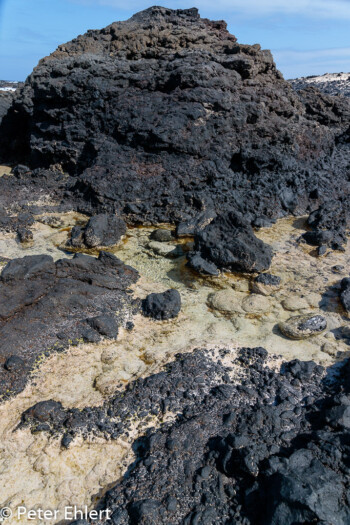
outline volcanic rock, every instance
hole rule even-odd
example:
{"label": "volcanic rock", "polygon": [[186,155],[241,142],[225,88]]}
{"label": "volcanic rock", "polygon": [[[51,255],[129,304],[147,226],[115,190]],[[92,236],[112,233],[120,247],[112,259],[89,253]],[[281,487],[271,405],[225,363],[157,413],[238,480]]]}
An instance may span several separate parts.
{"label": "volcanic rock", "polygon": [[277,276],[267,273],[262,273],[257,276],[251,284],[251,288],[253,292],[268,296],[272,294],[276,291],[280,289],[281,285],[281,277]]}
{"label": "volcanic rock", "polygon": [[22,227],[17,230],[18,237],[20,242],[23,243],[27,243],[33,241],[33,234],[31,230]]}
{"label": "volcanic rock", "polygon": [[30,256],[10,261],[3,270],[0,279],[0,362],[5,363],[8,358],[15,354],[24,361],[23,373],[15,374],[10,373],[4,368],[0,367],[0,393],[20,391],[24,386],[29,372],[39,355],[63,350],[70,344],[76,344],[82,340],[97,341],[100,335],[92,328],[90,323],[101,333],[110,337],[115,337],[118,330],[118,324],[123,325],[135,309],[131,296],[125,292],[138,278],[138,273],[111,254],[101,252],[98,258],[78,254],[72,259],[62,259],[56,262],[49,256],[45,255]]}
{"label": "volcanic rock", "polygon": [[195,235],[194,251],[207,261],[215,264],[218,268],[232,271],[245,272],[259,272],[268,269],[270,265],[272,257],[272,251],[270,247],[256,237],[251,226],[245,221],[241,215],[232,210],[226,214],[219,215],[207,226]]}
{"label": "volcanic rock", "polygon": [[343,278],[341,282],[340,300],[347,314],[350,315],[350,278]]}
{"label": "volcanic rock", "polygon": [[148,295],[142,302],[142,311],[144,316],[159,320],[165,320],[170,319],[175,317],[179,314],[181,307],[181,297],[178,291],[174,289],[170,289],[162,293],[153,293]]}
{"label": "volcanic rock", "polygon": [[173,240],[173,235],[171,230],[163,229],[156,229],[151,233],[150,238],[152,240],[158,242],[169,242]]}
{"label": "volcanic rock", "polygon": [[[66,442],[79,433],[89,440],[93,434],[116,439],[130,428],[125,412],[134,417],[139,413],[164,415],[176,413],[177,417],[156,430],[150,428],[134,445],[136,456],[125,475],[108,491],[98,505],[99,509],[111,509],[113,521],[121,525],[137,523],[192,523],[241,523],[247,525],[259,525],[327,522],[346,525],[350,518],[347,496],[349,470],[345,461],[349,453],[348,430],[349,426],[350,372],[349,359],[341,364],[337,381],[324,382],[325,370],[313,362],[292,361],[284,364],[281,370],[268,366],[267,352],[261,348],[239,350],[235,358],[229,350],[197,351],[180,355],[161,372],[128,385],[124,392],[118,392],[101,407],[88,407],[82,410],[66,409],[60,418],[48,420],[46,429],[31,408],[22,417],[22,425],[31,425],[33,431],[49,431],[53,434],[64,433]],[[237,375],[229,376],[233,368],[236,372],[246,374],[237,382]]]}
{"label": "volcanic rock", "polygon": [[89,220],[85,227],[74,226],[68,244],[76,248],[86,247],[91,248],[112,246],[117,244],[126,232],[126,224],[122,219],[114,215],[100,214],[89,219]]}
{"label": "volcanic rock", "polygon": [[291,317],[286,321],[279,324],[279,329],[281,330],[282,334],[291,339],[305,339],[315,335],[319,335],[325,331],[327,327],[327,322],[325,318],[321,315],[306,314],[302,315]]}
{"label": "volcanic rock", "polygon": [[[115,22],[101,30],[92,30],[63,45],[39,63],[22,88],[16,91],[14,102],[2,121],[0,132],[0,156],[5,162],[12,156],[39,170],[35,172],[35,187],[53,187],[55,192],[90,214],[122,211],[129,221],[137,223],[186,222],[207,210],[223,213],[233,208],[243,213],[248,223],[262,225],[283,214],[310,212],[323,202],[348,195],[349,101],[340,97],[329,97],[312,88],[296,93],[276,68],[270,52],[257,46],[242,45],[227,31],[225,22],[201,19],[196,9],[176,10],[153,6],[123,22]],[[67,175],[65,181],[48,181],[49,166],[60,166]],[[18,184],[16,180],[0,182],[1,195],[8,186]]]}
{"label": "volcanic rock", "polygon": [[193,236],[198,232],[204,229],[206,225],[210,223],[216,216],[215,210],[207,210],[186,221],[182,222],[177,225],[176,232],[177,237]]}
{"label": "volcanic rock", "polygon": [[204,259],[199,253],[195,252],[189,252],[187,256],[188,261],[187,264],[190,268],[203,275],[218,276],[220,272],[215,264]]}

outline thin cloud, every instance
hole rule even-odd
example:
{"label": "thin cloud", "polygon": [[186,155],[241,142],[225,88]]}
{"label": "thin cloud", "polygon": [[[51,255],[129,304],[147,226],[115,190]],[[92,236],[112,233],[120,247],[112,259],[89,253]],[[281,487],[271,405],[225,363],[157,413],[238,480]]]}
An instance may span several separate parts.
{"label": "thin cloud", "polygon": [[[293,0],[289,2],[285,0],[218,0],[214,3],[209,0],[197,0],[197,2],[186,0],[175,0],[172,2],[163,2],[162,5],[174,8],[185,8],[193,5],[208,12],[221,12],[220,15],[228,16],[232,14],[243,16],[255,17],[276,15],[280,14],[285,15],[293,15],[306,16],[311,18],[340,19],[350,19],[350,4],[349,0]],[[75,3],[94,5],[101,5],[113,7],[123,11],[138,10],[142,10],[149,6],[142,1],[138,0],[132,0],[125,4],[125,2],[120,0],[69,0]]]}
{"label": "thin cloud", "polygon": [[308,50],[305,51],[301,50],[277,50],[273,51],[275,59],[287,61],[287,60],[296,61],[313,61],[318,60],[322,61],[325,59],[335,58],[339,59],[344,58],[350,58],[350,47],[346,47],[344,48],[334,48],[328,49]]}
{"label": "thin cloud", "polygon": [[315,74],[332,73],[342,71],[347,72],[350,70],[349,66],[350,62],[350,47],[336,48],[310,50],[294,50],[290,49],[280,50],[273,50],[273,55],[278,68],[283,72],[285,78],[294,78],[300,76],[307,76]]}

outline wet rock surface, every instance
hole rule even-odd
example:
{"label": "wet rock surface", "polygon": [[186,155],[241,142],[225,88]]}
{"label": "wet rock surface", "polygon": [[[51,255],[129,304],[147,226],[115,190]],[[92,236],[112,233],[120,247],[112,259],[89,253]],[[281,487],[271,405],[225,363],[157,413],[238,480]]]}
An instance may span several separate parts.
{"label": "wet rock surface", "polygon": [[68,246],[72,246],[74,248],[91,248],[112,246],[118,244],[122,237],[126,232],[126,225],[124,220],[114,215],[102,214],[91,217],[85,226],[85,227],[76,226],[72,229],[71,236],[67,243]]}
{"label": "wet rock surface", "polygon": [[324,316],[320,315],[304,314],[306,315],[295,316],[291,317],[286,321],[279,324],[279,329],[281,330],[282,334],[291,339],[305,339],[312,336],[317,335],[325,331],[327,327],[327,322]]}
{"label": "wet rock surface", "polygon": [[[201,19],[196,9],[174,11],[155,6],[127,20],[78,37],[42,60],[9,102],[0,98],[0,263],[3,269],[0,279],[0,394],[8,400],[1,404],[0,500],[12,504],[63,509],[69,503],[113,509],[112,523],[261,525],[306,523],[349,524],[349,361],[324,369],[309,359],[329,365],[346,358],[350,342],[348,322],[348,275],[349,249],[346,245],[349,223],[349,100],[327,96],[313,87],[295,92],[276,69],[271,54],[255,46],[240,45],[226,29],[226,22]],[[306,225],[304,218],[275,220],[287,215],[310,215]],[[99,245],[112,251],[93,257],[75,251],[97,255]],[[259,345],[284,358],[271,358]],[[305,361],[285,362],[297,356]]]}
{"label": "wet rock surface", "polygon": [[[293,361],[284,364],[280,370],[270,362],[264,349],[239,349],[235,355],[228,350],[202,351],[181,355],[162,372],[133,384],[99,409],[84,409],[79,415],[77,411],[63,411],[61,406],[50,401],[44,406],[34,406],[23,415],[22,423],[40,431],[43,415],[51,431],[73,436],[78,431],[86,435],[90,432],[104,433],[113,439],[128,426],[121,415],[137,412],[173,412],[177,416],[157,431],[149,430],[135,445],[136,461],[131,465],[126,476],[105,494],[98,507],[112,509],[112,522],[121,524],[142,523],[192,523],[195,518],[201,523],[230,523],[234,520],[245,524],[296,523],[327,521],[345,524],[349,521],[347,456],[350,450],[347,435],[349,424],[349,361],[344,361],[335,381],[326,370],[312,362]],[[59,415],[51,419],[52,409]]]}
{"label": "wet rock surface", "polygon": [[[5,364],[0,369],[0,392],[2,396],[16,393],[24,387],[30,370],[34,368],[39,359],[54,351],[62,351],[70,345],[95,336],[117,337],[118,325],[124,325],[127,317],[132,317],[133,304],[132,297],[125,292],[131,284],[137,280],[138,274],[133,268],[125,265],[112,254],[101,252],[98,259],[79,253],[72,259],[61,259],[56,262],[48,255],[28,256],[10,261],[2,271],[0,279],[1,298],[0,303],[0,362]],[[23,362],[23,366],[9,366],[9,360],[13,354]]]}

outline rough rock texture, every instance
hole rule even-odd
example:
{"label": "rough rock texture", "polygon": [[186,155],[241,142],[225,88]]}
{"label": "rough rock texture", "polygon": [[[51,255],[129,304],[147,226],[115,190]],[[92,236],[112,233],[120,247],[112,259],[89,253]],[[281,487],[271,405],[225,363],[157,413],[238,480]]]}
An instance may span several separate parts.
{"label": "rough rock texture", "polygon": [[348,316],[350,315],[350,278],[343,278],[341,282],[340,298],[342,305],[344,308]]}
{"label": "rough rock texture", "polygon": [[108,491],[98,507],[112,509],[111,523],[120,525],[191,524],[294,525],[298,523],[328,523],[346,525],[350,521],[349,487],[350,370],[349,361],[344,361],[336,379],[312,362],[293,361],[284,365],[279,372],[266,366],[267,352],[261,348],[239,350],[235,359],[228,350],[195,352],[178,356],[176,361],[168,365],[165,371],[147,378],[138,380],[101,407],[65,410],[52,400],[29,409],[22,415],[22,425],[32,425],[33,431],[47,430],[53,433],[65,432],[64,445],[68,447],[74,435],[81,433],[87,437],[93,433],[114,439],[131,429],[135,414],[156,415],[176,414],[175,419],[156,431],[151,429],[133,445],[137,460],[129,467],[127,474]]}
{"label": "rough rock texture", "polygon": [[350,73],[327,73],[323,75],[303,77],[298,78],[290,80],[289,81],[294,89],[299,90],[311,86],[315,87],[324,93],[328,95],[341,95],[345,96],[350,97]]}
{"label": "rough rock texture", "polygon": [[91,217],[85,227],[75,226],[72,230],[68,245],[78,248],[86,247],[91,248],[112,246],[118,244],[121,238],[126,232],[126,225],[124,220],[114,215],[101,214]]}
{"label": "rough rock texture", "polygon": [[170,289],[162,293],[153,293],[148,295],[142,302],[142,311],[144,316],[159,320],[165,320],[170,319],[175,317],[179,314],[181,307],[181,298],[180,293],[174,289]]}
{"label": "rough rock texture", "polygon": [[[70,344],[76,344],[80,341],[97,341],[101,336],[116,337],[118,332],[118,324],[124,324],[135,308],[132,298],[125,290],[139,278],[136,270],[124,264],[111,254],[101,252],[98,259],[78,253],[72,260],[62,259],[56,262],[48,255],[28,256],[10,261],[3,270],[0,279],[0,364],[5,365],[0,367],[0,395],[8,395],[19,391],[25,384],[28,372],[34,367],[37,360],[53,351],[62,351]],[[14,368],[13,354],[17,358],[17,363]],[[18,357],[23,361],[19,367]],[[9,357],[12,361],[9,366]]]}
{"label": "rough rock texture", "polygon": [[218,268],[232,271],[245,272],[260,272],[269,268],[272,257],[272,252],[271,248],[255,236],[252,228],[242,215],[232,210],[227,213],[218,215],[209,225],[195,235],[194,252],[190,254],[189,259],[190,266],[196,254]]}
{"label": "rough rock texture", "polygon": [[250,46],[237,43],[236,38],[227,31],[225,22],[201,19],[196,9],[180,10],[152,7],[123,22],[116,22],[101,30],[91,31],[58,48],[52,55],[43,59],[16,94],[15,100],[0,128],[0,157],[8,161],[9,156],[28,161],[31,167],[61,166],[73,176],[66,182],[65,199],[71,198],[81,209],[91,213],[120,210],[133,222],[183,222],[208,209],[221,212],[233,207],[243,213],[248,222],[258,225],[267,224],[271,218],[290,212],[301,213],[315,209],[325,200],[348,194],[349,103],[346,99],[329,97],[312,88],[297,94],[277,70],[269,51],[261,50],[259,45]]}
{"label": "rough rock texture", "polygon": [[350,222],[350,206],[348,198],[345,196],[336,200],[332,200],[325,203],[309,215],[308,224],[312,227],[313,231],[306,232],[303,236],[308,243],[318,246],[328,246],[334,249],[342,249],[342,245],[346,244],[347,240],[346,236],[349,232]]}
{"label": "rough rock texture", "polygon": [[321,315],[307,314],[296,316],[291,317],[284,322],[279,323],[279,328],[282,334],[291,339],[306,339],[315,335],[319,335],[325,331],[327,327],[327,321],[325,317]]}
{"label": "rough rock texture", "polygon": [[257,276],[251,284],[251,288],[253,292],[263,295],[267,296],[273,294],[281,288],[281,277],[267,273],[262,273]]}

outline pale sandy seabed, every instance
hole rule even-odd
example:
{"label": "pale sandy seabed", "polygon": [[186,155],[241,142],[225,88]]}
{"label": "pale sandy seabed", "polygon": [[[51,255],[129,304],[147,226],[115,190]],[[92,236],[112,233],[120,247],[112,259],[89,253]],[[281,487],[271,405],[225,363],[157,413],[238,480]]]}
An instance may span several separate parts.
{"label": "pale sandy seabed", "polygon": [[[118,257],[138,270],[142,278],[133,286],[136,296],[143,298],[149,293],[174,288],[179,290],[182,300],[181,314],[176,319],[164,322],[151,320],[138,315],[134,318],[135,326],[132,333],[122,330],[117,341],[104,341],[98,344],[83,344],[48,358],[35,373],[33,379],[22,393],[0,406],[0,506],[9,505],[14,511],[19,504],[34,508],[62,509],[67,505],[87,505],[92,507],[103,490],[120,477],[133,457],[130,443],[146,429],[142,421],[135,421],[132,435],[114,441],[92,438],[87,442],[77,438],[67,451],[60,448],[60,440],[51,438],[42,433],[32,435],[29,429],[14,431],[24,410],[41,400],[54,399],[69,407],[99,406],[117,388],[122,388],[131,380],[156,372],[178,352],[186,352],[198,347],[222,346],[231,349],[233,359],[237,348],[243,346],[264,346],[270,353],[281,355],[283,360],[298,358],[306,360],[313,359],[326,366],[347,355],[348,347],[344,342],[335,340],[332,330],[346,326],[347,322],[336,298],[331,295],[320,310],[319,305],[324,293],[346,275],[349,267],[349,247],[344,253],[332,252],[321,258],[315,257],[313,248],[296,242],[306,227],[303,219],[288,218],[279,220],[272,228],[260,230],[257,235],[272,246],[276,254],[269,272],[282,277],[282,287],[274,296],[263,298],[263,310],[248,313],[241,308],[242,302],[250,293],[248,277],[226,274],[216,278],[200,278],[187,268],[185,257],[170,259],[156,253],[180,242],[149,244],[149,235],[154,228],[129,228],[126,238],[113,251]],[[84,217],[75,213],[61,214],[55,228],[38,221],[32,229],[35,242],[25,247],[18,243],[14,234],[0,235],[0,256],[11,258],[38,253],[48,253],[55,259],[72,256],[60,249],[74,224],[84,221]],[[309,312],[325,314],[329,329],[322,335],[302,341],[294,341],[284,338],[277,329],[277,323],[291,316]],[[286,310],[281,303],[292,298],[300,300],[300,309],[294,311]],[[336,265],[344,266],[342,274],[335,274],[331,268]],[[163,423],[155,418],[146,425],[158,426]],[[191,248],[191,239],[182,242],[185,250]],[[221,311],[213,309],[212,304],[220,304]],[[11,519],[13,523],[27,523],[26,519],[20,521]]]}

